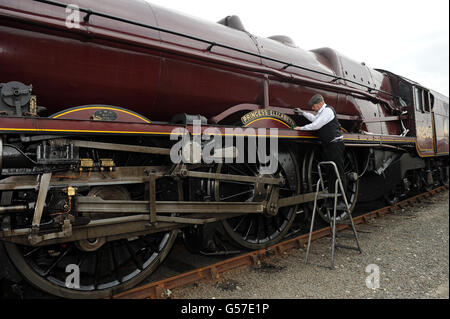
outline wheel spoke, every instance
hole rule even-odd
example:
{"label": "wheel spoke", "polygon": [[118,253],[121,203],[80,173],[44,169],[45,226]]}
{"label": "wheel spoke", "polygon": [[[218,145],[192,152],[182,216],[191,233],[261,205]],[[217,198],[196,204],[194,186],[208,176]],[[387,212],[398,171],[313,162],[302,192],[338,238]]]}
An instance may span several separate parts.
{"label": "wheel spoke", "polygon": [[254,171],[248,163],[245,163],[246,168],[248,169],[253,176],[257,176],[259,174],[255,171]]}
{"label": "wheel spoke", "polygon": [[82,254],[80,255],[79,253],[78,257],[77,262],[78,267],[81,268],[87,258],[87,254]]}
{"label": "wheel spoke", "polygon": [[266,237],[270,237],[269,225],[268,224],[268,219],[263,217],[262,215],[261,217],[263,220],[264,229],[265,233],[264,232],[265,236]]}
{"label": "wheel spoke", "polygon": [[228,196],[224,198],[220,198],[220,201],[225,201],[230,199],[236,197],[246,194],[254,192],[252,191],[254,190],[250,190],[246,191],[232,195]]}
{"label": "wheel spoke", "polygon": [[226,166],[237,173],[239,173],[239,175],[242,175],[247,176],[248,174],[239,169],[235,167],[235,165],[224,164],[226,165]]}
{"label": "wheel spoke", "polygon": [[148,240],[145,236],[143,237],[142,238],[145,243],[146,243],[147,247],[148,247],[152,250],[151,251],[158,253],[160,252],[160,248],[154,245],[154,243],[148,241]]}
{"label": "wheel spoke", "polygon": [[253,225],[253,221],[254,220],[250,219],[250,224],[246,234],[244,238],[244,240],[247,240],[251,229]]}
{"label": "wheel spoke", "polygon": [[235,181],[224,180],[219,182],[222,184],[234,184],[243,185],[249,187],[253,187],[254,185],[255,184],[251,182]]}
{"label": "wheel spoke", "polygon": [[125,244],[125,245],[133,261],[140,271],[141,270],[143,269],[142,264],[137,259],[137,257],[135,253],[127,239],[124,240]]}
{"label": "wheel spoke", "polygon": [[95,258],[94,275],[94,280],[93,284],[95,288],[98,286],[100,277],[99,274],[100,270],[99,267],[100,253],[101,252],[97,251],[95,253]]}
{"label": "wheel spoke", "polygon": [[37,247],[27,253],[23,255],[25,256],[23,257],[27,257],[42,249],[44,247]]}
{"label": "wheel spoke", "polygon": [[246,218],[250,216],[245,216],[241,218],[240,219],[240,220],[237,225],[233,228],[233,231],[236,231]]}
{"label": "wheel spoke", "polygon": [[57,264],[62,261],[67,254],[72,248],[72,246],[69,246],[65,251],[58,256],[55,262],[52,263],[48,269],[44,272],[43,276],[46,277],[47,277]]}
{"label": "wheel spoke", "polygon": [[258,234],[259,236],[260,221],[259,217],[261,216],[256,216],[255,221],[256,226],[255,227],[256,230],[255,235],[256,240],[259,242],[259,238]]}
{"label": "wheel spoke", "polygon": [[[246,218],[226,220],[222,221],[225,230],[232,240],[243,247],[251,249],[258,249],[279,241],[282,237],[289,229],[295,217],[295,205],[282,210],[280,216],[275,218],[264,215],[260,215],[246,216]],[[275,173],[268,175],[272,178],[277,178],[281,177],[288,182],[278,189],[280,198],[285,198],[296,194],[300,177],[297,168],[295,156],[290,150],[283,150],[279,156],[278,166]],[[249,194],[253,193],[247,202],[256,202],[257,198],[252,195],[255,194],[256,183],[236,183],[232,181],[220,181],[219,194],[215,195],[219,197],[222,196],[221,201],[238,199],[240,200]],[[216,171],[225,174],[238,173],[244,176],[257,176],[261,166],[245,163],[241,165],[233,166],[225,165]],[[239,184],[246,185],[248,188],[239,185]]]}
{"label": "wheel spoke", "polygon": [[279,217],[279,215],[274,218],[276,227],[276,229],[280,232],[282,231],[280,227],[281,227]]}
{"label": "wheel spoke", "polygon": [[114,242],[111,242],[107,245],[109,246],[109,250],[110,256],[112,260],[113,271],[116,278],[119,282],[122,282],[122,280],[119,273],[119,266],[117,261],[117,257],[115,253],[114,244]]}
{"label": "wheel spoke", "polygon": [[347,170],[348,167],[350,171],[352,167],[350,165],[352,164],[350,162],[346,161],[344,163],[344,171],[348,171]]}

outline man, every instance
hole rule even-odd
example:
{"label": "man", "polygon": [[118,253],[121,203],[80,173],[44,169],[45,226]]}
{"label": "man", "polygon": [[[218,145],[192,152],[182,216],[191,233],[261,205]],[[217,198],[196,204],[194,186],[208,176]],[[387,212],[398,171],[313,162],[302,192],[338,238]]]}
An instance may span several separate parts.
{"label": "man", "polygon": [[[298,108],[294,110],[297,114],[305,117],[312,123],[301,127],[295,127],[294,130],[313,131],[317,131],[319,140],[322,142],[322,147],[323,161],[333,161],[337,166],[344,189],[346,188],[346,181],[343,167],[344,163],[345,146],[343,141],[343,137],[340,124],[335,111],[331,106],[327,106],[322,95],[316,94],[311,99],[307,105],[318,114],[316,115],[304,112]],[[334,170],[331,166],[327,166],[325,171],[329,177],[329,193],[334,193],[335,189],[336,175]],[[340,191],[338,187],[338,192]]]}

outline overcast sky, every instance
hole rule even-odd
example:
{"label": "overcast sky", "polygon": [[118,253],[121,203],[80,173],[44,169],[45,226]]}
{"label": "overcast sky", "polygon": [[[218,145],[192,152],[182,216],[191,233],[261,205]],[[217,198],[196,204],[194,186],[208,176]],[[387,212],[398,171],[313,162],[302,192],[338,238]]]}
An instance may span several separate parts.
{"label": "overcast sky", "polygon": [[275,0],[147,0],[152,3],[206,20],[215,22],[229,15],[238,15],[249,32],[257,36],[287,35],[293,39],[300,48],[309,50],[322,47],[330,47],[349,57],[361,62],[366,62],[369,67],[388,70],[416,81],[449,97],[449,0],[443,0],[358,0]]}

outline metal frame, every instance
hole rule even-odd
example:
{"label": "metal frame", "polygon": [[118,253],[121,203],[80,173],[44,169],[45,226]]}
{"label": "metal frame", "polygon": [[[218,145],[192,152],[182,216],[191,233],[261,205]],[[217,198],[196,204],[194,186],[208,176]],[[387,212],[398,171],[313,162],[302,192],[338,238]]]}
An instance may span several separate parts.
{"label": "metal frame", "polygon": [[[351,213],[350,207],[348,203],[339,173],[337,167],[335,163],[331,161],[324,162],[320,162],[318,165],[319,177],[319,181],[317,182],[315,198],[308,242],[306,255],[305,258],[305,264],[309,263],[308,262],[309,255],[312,238],[313,229],[316,211],[317,211],[317,200],[320,198],[334,198],[334,204],[333,217],[332,220],[328,214],[330,220],[331,220],[330,224],[332,231],[332,243],[331,264],[330,268],[335,270],[335,260],[334,256],[336,247],[349,249],[356,250],[362,253],[360,246],[358,237]],[[349,246],[336,244],[336,219],[337,203],[338,197],[342,197],[344,201],[350,222],[351,227],[358,247],[353,247]],[[320,185],[324,191],[325,189],[321,167],[326,165],[330,165],[334,167],[334,171],[337,177],[335,184],[335,194],[325,193],[320,194]],[[338,193],[338,185],[340,192],[342,193]]]}
{"label": "metal frame", "polygon": [[[73,172],[67,172],[56,175],[49,173],[43,174],[39,182],[35,176],[10,177],[0,183],[0,190],[39,189],[38,198],[35,210],[32,227],[24,229],[6,229],[0,232],[0,239],[21,244],[37,246],[103,237],[109,240],[144,234],[166,231],[196,224],[205,224],[245,214],[258,214],[277,215],[279,207],[285,207],[313,201],[313,193],[297,195],[287,198],[279,199],[279,186],[284,184],[284,178],[257,177],[189,171],[184,164],[173,169],[166,167],[125,167],[117,168],[111,172],[94,172],[84,173],[80,171],[80,175],[75,177]],[[86,226],[76,226],[76,222],[72,224],[73,220],[64,220],[62,230],[41,230],[39,226],[48,190],[52,188],[86,186],[136,184],[149,183],[149,201],[104,200],[100,198],[81,196],[74,197],[74,211],[99,214],[130,214],[130,216],[103,219],[91,221]],[[197,178],[215,180],[227,180],[269,185],[270,191],[262,201],[250,203],[234,202],[200,202],[178,201],[156,201],[156,180],[161,177],[186,178]],[[173,216],[175,214],[185,215],[183,217]]]}

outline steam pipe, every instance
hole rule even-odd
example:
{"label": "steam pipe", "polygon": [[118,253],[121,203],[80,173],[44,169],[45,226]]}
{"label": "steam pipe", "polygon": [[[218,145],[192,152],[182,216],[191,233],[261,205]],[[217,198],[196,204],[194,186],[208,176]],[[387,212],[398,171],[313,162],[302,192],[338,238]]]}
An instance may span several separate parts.
{"label": "steam pipe", "polygon": [[28,205],[16,205],[14,206],[0,206],[0,215],[3,214],[12,213],[23,212],[29,209]]}

